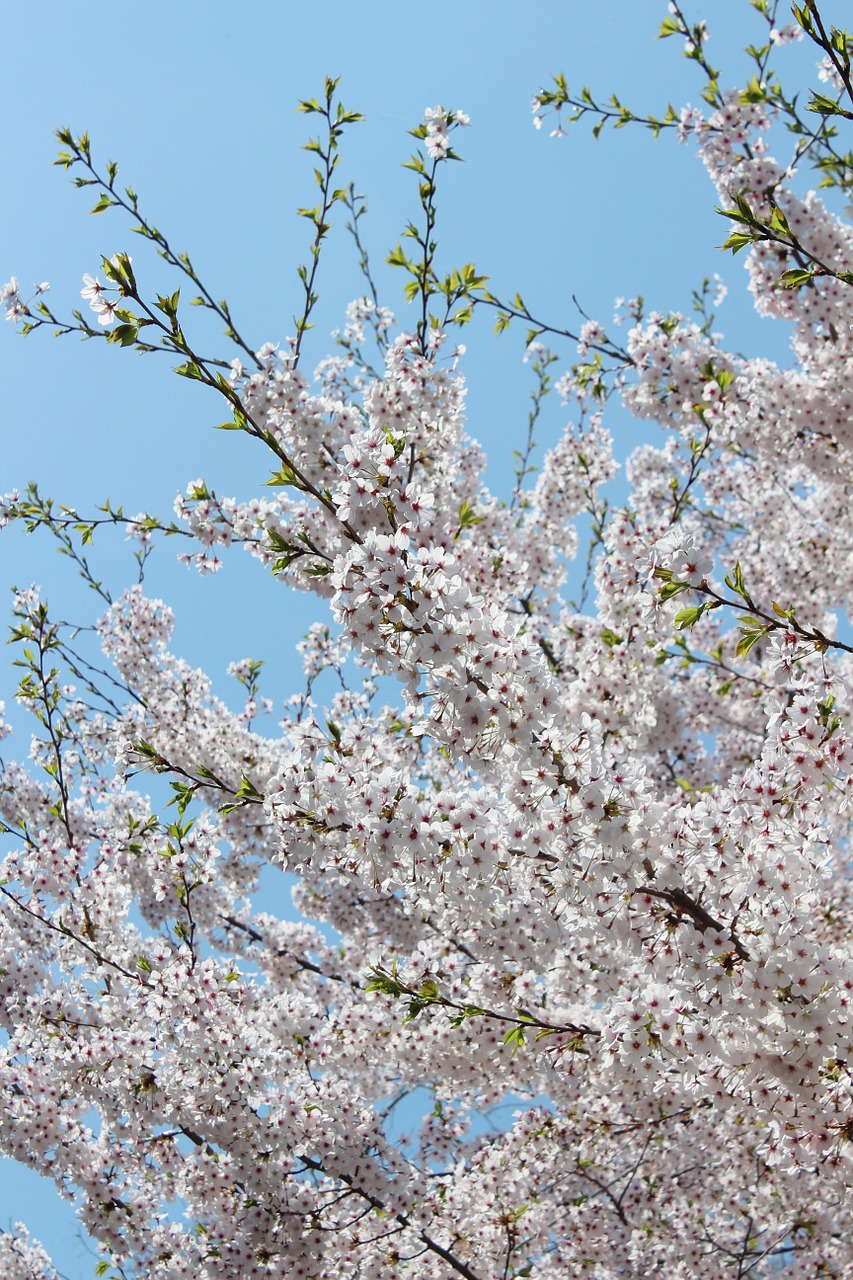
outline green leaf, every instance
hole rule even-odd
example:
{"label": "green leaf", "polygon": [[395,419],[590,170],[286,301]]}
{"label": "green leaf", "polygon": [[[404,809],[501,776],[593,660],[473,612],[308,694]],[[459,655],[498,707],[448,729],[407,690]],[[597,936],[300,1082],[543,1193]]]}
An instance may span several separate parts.
{"label": "green leaf", "polygon": [[675,628],[679,630],[691,629],[706,611],[709,607],[706,602],[701,605],[687,608],[681,610],[676,613],[674,621]]}
{"label": "green leaf", "polygon": [[409,267],[409,262],[400,245],[399,245],[387,255],[386,262],[390,265],[397,267]]}
{"label": "green leaf", "polygon": [[292,468],[285,464],[280,470],[274,473],[269,480],[265,482],[265,486],[270,487],[285,487],[295,485],[297,482],[295,474]]}
{"label": "green leaf", "polygon": [[796,20],[806,33],[813,32],[813,24],[811,16],[807,8],[794,4],[791,9]]}
{"label": "green leaf", "polygon": [[745,104],[763,102],[767,97],[767,87],[761,83],[756,73],[749,81],[745,89],[740,92],[739,97],[740,102]]}
{"label": "green leaf", "polygon": [[778,206],[774,206],[768,225],[772,231],[776,232],[786,237],[790,237],[790,230],[785,216],[782,210]]}
{"label": "green leaf", "polygon": [[512,1045],[512,1057],[518,1049],[526,1044],[525,1027],[520,1025],[510,1029],[505,1033],[503,1041],[504,1045]]}
{"label": "green leaf", "polygon": [[396,963],[391,973],[378,968],[370,968],[371,977],[363,988],[367,992],[378,992],[391,996],[398,997],[407,993],[405,988],[396,977]]}
{"label": "green leaf", "polygon": [[834,100],[818,93],[812,93],[812,97],[808,105],[808,110],[827,116],[834,115],[839,115],[847,118],[851,118],[851,114],[844,109]]}
{"label": "green leaf", "polygon": [[138,336],[138,327],[134,324],[128,323],[124,323],[109,331],[107,335],[107,342],[120,345],[125,347],[136,344]]}
{"label": "green leaf", "polygon": [[174,367],[174,371],[181,376],[196,380],[205,381],[202,369],[195,361],[189,360],[184,364]]}
{"label": "green leaf", "polygon": [[794,268],[785,271],[775,282],[775,287],[790,290],[800,288],[802,285],[810,283],[815,279],[815,271],[804,268]]}
{"label": "green leaf", "polygon": [[660,599],[664,601],[668,600],[680,592],[691,589],[688,583],[675,582],[669,581],[662,586],[659,593]]}
{"label": "green leaf", "polygon": [[721,249],[730,249],[734,255],[748,245],[754,242],[755,238],[753,234],[741,232],[732,232],[723,243]]}
{"label": "green leaf", "polygon": [[752,647],[768,633],[768,628],[764,627],[754,630],[744,627],[740,629],[740,638],[737,643],[735,653],[736,657],[742,657],[748,655]]}
{"label": "green leaf", "polygon": [[734,568],[731,575],[727,574],[725,578],[725,584],[743,598],[747,600],[747,595],[742,570],[739,561],[736,561]]}
{"label": "green leaf", "polygon": [[601,633],[601,639],[608,648],[612,648],[622,643],[625,638],[610,628],[605,628]]}
{"label": "green leaf", "polygon": [[469,528],[484,521],[485,517],[476,515],[475,510],[470,502],[467,498],[463,500],[458,513],[459,524],[457,533],[463,529]]}
{"label": "green leaf", "polygon": [[234,801],[220,806],[219,812],[227,814],[252,802],[259,803],[263,800],[263,796],[248,778],[242,775],[240,784],[234,795]]}

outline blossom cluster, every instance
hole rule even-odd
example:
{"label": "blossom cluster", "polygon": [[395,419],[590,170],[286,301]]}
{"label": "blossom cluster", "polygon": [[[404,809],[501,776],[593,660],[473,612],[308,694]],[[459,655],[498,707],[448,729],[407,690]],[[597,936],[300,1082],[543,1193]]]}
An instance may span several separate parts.
{"label": "blossom cluster", "polygon": [[[467,431],[463,351],[444,356],[441,335],[391,334],[391,314],[364,299],[352,305],[338,355],[311,379],[298,367],[296,342],[236,359],[221,383],[238,425],[273,457],[272,495],[239,502],[196,478],[178,498],[174,515],[200,572],[219,567],[241,543],[267,568],[271,589],[311,592],[324,612],[299,647],[305,684],[270,727],[257,659],[243,658],[229,669],[244,691],[236,710],[215,694],[210,679],[172,652],[173,613],[138,584],[110,604],[96,625],[111,681],[79,695],[60,672],[75,659],[35,588],[17,594],[14,621],[26,671],[18,692],[36,725],[27,763],[4,758],[0,781],[0,1006],[3,1151],[52,1178],[115,1266],[130,1276],[175,1280],[537,1277],[849,1276],[853,1238],[853,905],[848,874],[853,648],[845,638],[853,565],[850,226],[770,155],[768,105],[737,93],[680,118],[728,209],[737,197],[765,221],[783,209],[789,248],[758,238],[747,251],[755,310],[793,325],[791,366],[730,352],[708,324],[630,304],[624,349],[589,319],[577,336],[577,361],[559,377],[564,426],[535,478],[504,503],[485,486],[483,453]],[[628,498],[614,502],[608,486],[620,467],[608,417],[612,397],[640,424],[624,468]],[[46,1255],[20,1230],[0,1238],[6,1271],[54,1279]],[[449,131],[467,119],[436,108],[419,134],[434,161],[447,156]],[[827,267],[801,288],[777,287],[804,244]],[[256,899],[262,874],[290,891],[295,909],[274,914]],[[383,367],[369,375],[359,353],[367,323],[381,339]],[[569,570],[590,528],[587,571],[579,592]],[[26,517],[18,494],[0,506],[5,523]],[[101,286],[91,277],[87,297],[102,321]]]}
{"label": "blossom cluster", "polygon": [[446,111],[442,105],[435,108],[428,108],[425,113],[426,136],[425,143],[427,154],[433,160],[446,159],[450,150],[450,131],[457,126],[468,126],[471,120],[466,113],[460,110],[453,112]]}

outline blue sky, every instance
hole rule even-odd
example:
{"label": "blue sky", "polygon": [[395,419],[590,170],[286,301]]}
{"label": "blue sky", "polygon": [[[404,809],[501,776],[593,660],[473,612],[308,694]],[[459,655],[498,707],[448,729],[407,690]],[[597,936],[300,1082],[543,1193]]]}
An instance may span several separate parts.
{"label": "blue sky", "polygon": [[[95,157],[116,159],[144,209],[178,249],[186,249],[214,295],[227,297],[239,326],[256,345],[290,335],[299,299],[296,265],[306,258],[309,227],[294,210],[314,200],[310,158],[301,150],[311,122],[294,110],[298,99],[321,93],[325,75],[339,75],[342,100],[366,116],[343,140],[341,178],[366,194],[369,211],[364,230],[382,295],[405,325],[400,279],[382,260],[417,209],[413,175],[400,167],[412,148],[406,131],[437,103],[465,109],[474,126],[458,137],[465,164],[445,167],[438,192],[440,263],[449,268],[473,260],[502,297],[520,290],[533,310],[556,324],[577,327],[574,294],[589,314],[609,323],[615,297],[643,293],[652,308],[689,310],[692,288],[717,271],[731,287],[718,323],[736,349],[785,359],[785,331],[752,319],[741,264],[715,249],[726,233],[710,185],[691,148],[629,129],[593,141],[584,123],[559,142],[531,128],[530,96],[555,72],[647,111],[699,100],[700,80],[675,41],[655,41],[664,0],[597,0],[593,18],[588,0],[475,0],[438,10],[407,3],[226,3],[222,0],[60,3],[6,5],[4,29],[16,84],[1,108],[7,174],[0,223],[0,277],[52,281],[51,303],[59,315],[78,305],[82,273],[97,271],[101,254],[129,250],[151,290],[178,287],[117,215],[88,218],[90,203],[53,164],[56,126],[89,131]],[[249,497],[267,477],[267,463],[245,438],[210,430],[226,415],[210,393],[171,375],[167,360],[39,333],[22,342],[7,330],[0,337],[4,392],[0,493],[35,477],[54,498],[90,513],[104,499],[169,517],[175,493],[200,474],[219,492]],[[256,563],[238,554],[217,577],[200,579],[174,564],[174,547],[167,543],[151,559],[147,582],[177,610],[176,648],[211,672],[224,696],[236,696],[224,674],[228,661],[250,655],[266,660],[264,690],[279,705],[299,679],[291,648],[317,614],[309,602],[269,583]],[[523,330],[497,339],[483,322],[467,332],[470,430],[490,454],[489,483],[507,497],[512,487],[512,451],[523,444],[532,379],[522,364]],[[16,1218],[28,1220],[70,1280],[91,1276],[96,1259],[75,1239],[74,1217],[34,1175],[0,1162],[0,1229]],[[90,621],[97,612],[44,537],[25,538],[15,530],[0,535],[0,582],[42,583],[57,612]],[[363,289],[340,217],[321,267],[317,324],[306,343],[306,369],[332,349],[327,334]],[[739,47],[762,33],[745,0],[714,0],[709,17],[715,61],[742,69]],[[131,578],[134,562],[121,539],[98,538],[92,561],[116,592]],[[539,436],[542,447],[555,440],[566,416],[553,397]],[[0,666],[0,698],[12,703],[12,671]]]}

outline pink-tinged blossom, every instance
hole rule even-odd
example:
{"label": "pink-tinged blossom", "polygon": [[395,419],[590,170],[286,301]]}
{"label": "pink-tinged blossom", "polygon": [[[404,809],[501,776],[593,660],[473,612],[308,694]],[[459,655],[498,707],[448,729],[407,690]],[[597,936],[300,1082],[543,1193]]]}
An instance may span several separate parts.
{"label": "pink-tinged blossom", "polygon": [[460,111],[450,114],[441,106],[434,108],[427,108],[424,117],[427,132],[424,143],[428,156],[434,160],[444,159],[450,149],[449,132],[453,127],[470,125],[470,119],[464,112]]}
{"label": "pink-tinged blossom", "polygon": [[820,60],[817,65],[817,70],[818,78],[824,83],[828,84],[835,90],[840,92],[843,88],[843,83],[837,67],[828,54],[825,54]]}
{"label": "pink-tinged blossom", "polygon": [[97,303],[99,305],[105,286],[95,277],[87,273],[83,275],[84,286],[81,292],[81,297],[89,302],[94,309]]}
{"label": "pink-tinged blossom", "polygon": [[91,305],[96,312],[99,324],[106,326],[110,324],[114,321],[116,311],[120,305],[120,299],[108,299],[101,297],[96,302],[94,298]]}
{"label": "pink-tinged blossom", "polygon": [[[257,659],[236,660],[226,699],[176,648],[173,612],[139,585],[115,596],[95,626],[103,656],[82,668],[75,638],[31,586],[14,594],[22,708],[35,712],[32,739],[0,768],[0,1062],[2,1151],[75,1194],[82,1222],[117,1271],[162,1280],[349,1280],[523,1275],[539,1280],[655,1276],[848,1276],[853,1249],[852,1162],[853,907],[848,874],[853,664],[843,623],[853,571],[853,336],[849,316],[850,227],[817,195],[793,187],[770,151],[768,107],[727,89],[713,107],[681,117],[724,206],[738,192],[765,218],[774,208],[832,270],[799,289],[778,289],[778,273],[797,259],[782,243],[748,249],[748,282],[758,314],[785,321],[793,346],[787,362],[735,354],[700,318],[622,303],[624,347],[587,319],[577,339],[603,361],[568,365],[555,382],[566,405],[535,473],[502,499],[490,491],[466,402],[464,351],[444,334],[388,333],[392,317],[368,298],[353,302],[316,381],[294,359],[295,343],[267,344],[225,384],[288,473],[250,497],[228,497],[197,476],[176,499],[174,536],[189,567],[215,573],[244,549],[260,562],[258,617],[275,619],[284,583],[314,598],[319,616],[297,648],[298,678],[259,733],[256,718],[272,709]],[[0,1236],[0,1272],[17,1280],[55,1280],[44,1252],[17,1227]],[[464,117],[437,107],[426,114],[427,152],[438,160]],[[0,525],[46,519],[33,491],[3,497]],[[618,492],[615,401],[637,426]],[[424,1099],[409,1138],[396,1139],[395,1108],[404,1099]],[[293,907],[256,896],[260,878],[290,893]],[[90,276],[84,286],[98,315],[115,308]],[[377,334],[382,360],[366,365],[359,344]],[[125,529],[147,547],[149,522],[137,515]],[[543,334],[526,352],[541,367]]]}
{"label": "pink-tinged blossom", "polygon": [[28,313],[27,308],[16,293],[7,298],[6,303],[6,313],[5,318],[15,323],[22,321]]}
{"label": "pink-tinged blossom", "polygon": [[804,33],[801,27],[797,24],[789,24],[783,27],[775,28],[770,29],[769,37],[772,43],[777,46],[785,45],[793,42],[797,42],[803,39]]}
{"label": "pink-tinged blossom", "polygon": [[0,1266],[4,1280],[62,1280],[40,1242],[31,1237],[25,1226],[20,1223],[14,1223],[10,1229],[0,1231]]}

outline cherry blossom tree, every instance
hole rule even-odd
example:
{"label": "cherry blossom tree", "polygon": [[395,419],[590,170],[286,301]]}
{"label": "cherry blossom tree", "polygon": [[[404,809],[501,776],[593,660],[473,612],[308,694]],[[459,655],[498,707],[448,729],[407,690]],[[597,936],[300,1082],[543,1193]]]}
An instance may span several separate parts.
{"label": "cherry blossom tree", "polygon": [[[55,506],[34,489],[5,496],[0,521],[51,532],[102,596],[98,663],[84,657],[35,589],[19,590],[13,607],[20,699],[36,720],[28,762],[4,759],[0,778],[3,1151],[51,1177],[103,1250],[100,1275],[161,1279],[269,1277],[567,1278],[853,1276],[853,907],[847,870],[851,696],[848,590],[853,566],[853,235],[844,208],[853,188],[851,42],[810,0],[786,13],[774,0],[750,0],[761,30],[748,83],[731,87],[708,60],[706,29],[673,2],[660,34],[679,40],[701,76],[701,105],[646,116],[557,79],[534,98],[534,122],[562,136],[576,120],[674,132],[707,166],[732,252],[744,251],[755,310],[791,326],[790,365],[732,354],[715,331],[707,282],[692,317],[623,304],[618,331],[587,318],[576,334],[492,293],[474,264],[439,272],[434,231],[437,193],[468,117],[439,106],[414,131],[418,213],[393,253],[414,315],[401,330],[377,295],[362,239],[360,198],[335,184],[342,136],[359,118],[340,104],[335,81],[301,109],[320,124],[314,151],[320,192],[291,342],[254,351],[231,316],[82,137],[62,130],[60,162],[103,209],[123,211],[225,329],[232,349],[215,359],[198,348],[181,294],[149,296],[144,263],[121,251],[84,278],[84,311],[61,315],[11,281],[3,291],[8,316],[29,334],[44,327],[179,359],[178,373],[218,392],[268,488],[250,503],[225,499],[199,478],[177,500],[174,520]],[[320,616],[300,647],[306,681],[276,732],[261,732],[258,664],[235,663],[247,700],[235,714],[170,646],[173,613],[138,582],[113,599],[89,570],[85,546],[105,525],[126,529],[142,565],[154,540],[170,534],[198,571],[216,569],[240,543],[268,569],[269,589],[311,592]],[[512,495],[501,501],[482,484],[483,456],[467,429],[461,325],[491,316],[499,329],[522,324],[540,399],[552,386],[551,334],[575,341],[578,360],[554,381],[567,406],[564,435],[532,474],[533,423]],[[313,377],[301,357],[332,213],[345,205],[367,288]],[[615,400],[654,428],[627,458],[628,501],[608,498],[617,452],[606,419]],[[820,91],[792,93],[775,75],[776,50],[795,39],[815,46]],[[0,1237],[4,1275],[54,1277],[45,1252],[21,1228]],[[297,920],[275,918],[254,901],[265,863],[295,873]],[[394,1113],[417,1090],[426,1114],[410,1134],[395,1130]],[[568,599],[581,528],[590,529],[579,599]],[[321,707],[313,687],[321,671],[335,672],[340,689]],[[512,1120],[484,1128],[480,1113],[510,1098]]]}

